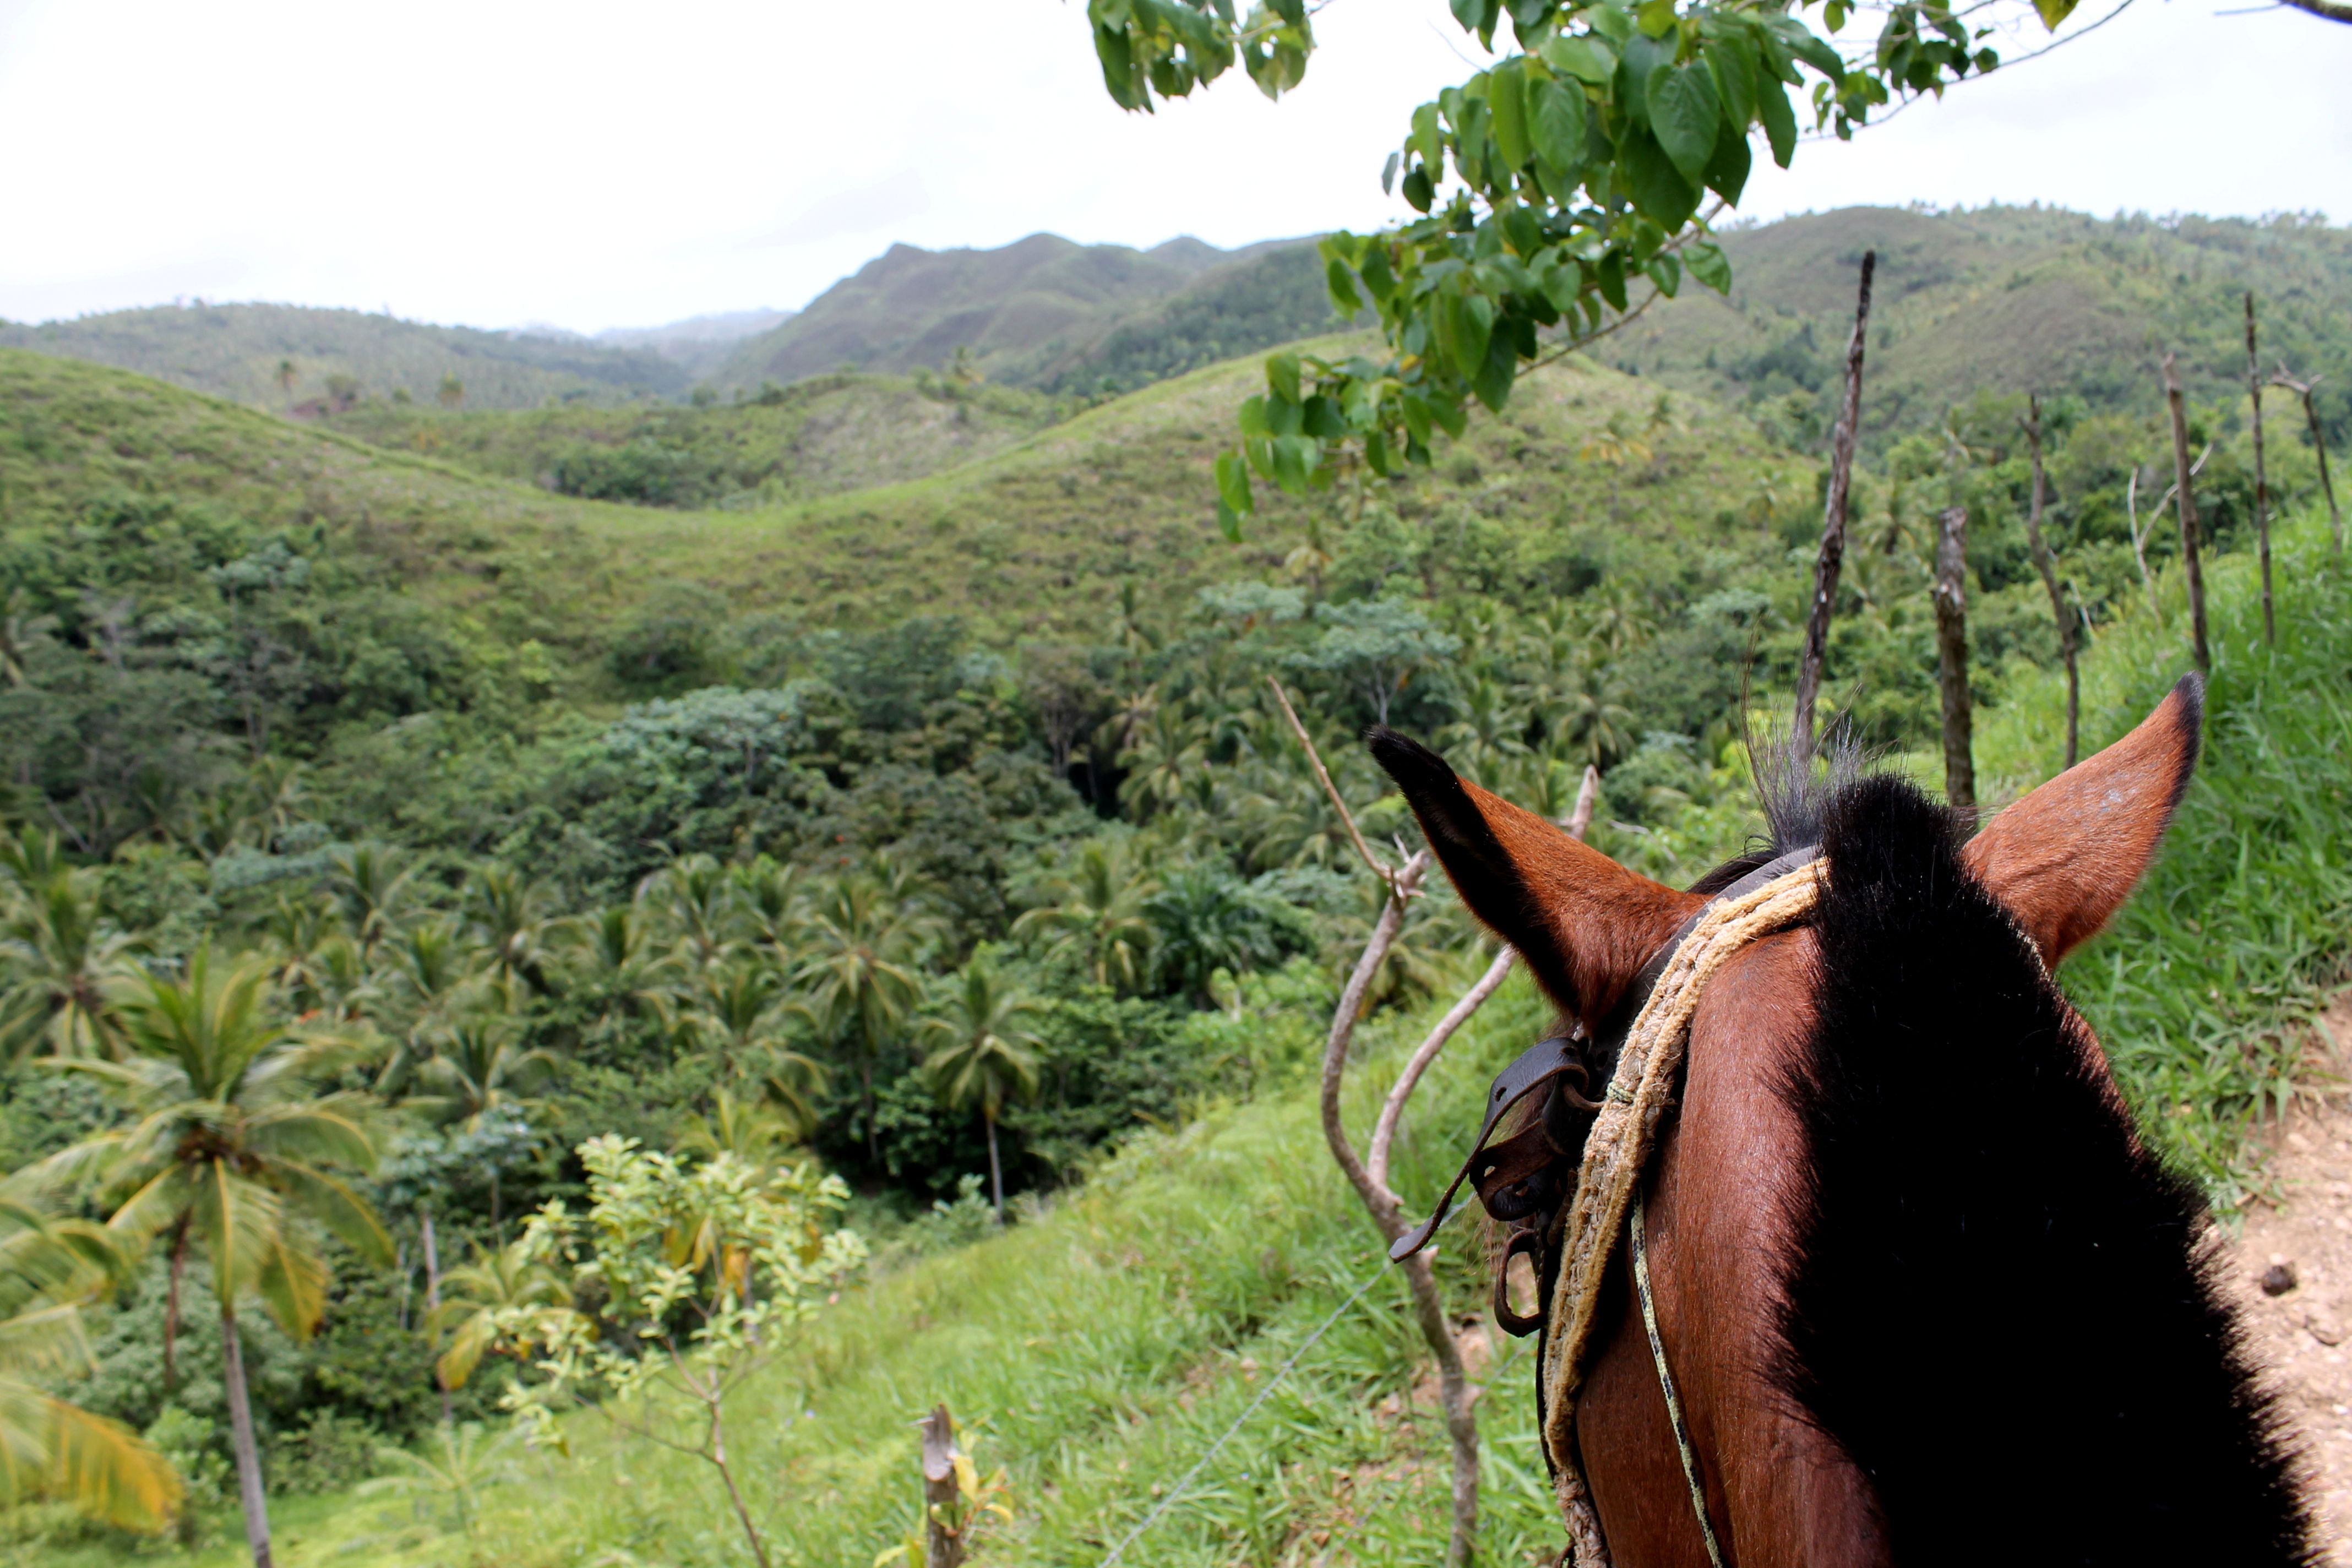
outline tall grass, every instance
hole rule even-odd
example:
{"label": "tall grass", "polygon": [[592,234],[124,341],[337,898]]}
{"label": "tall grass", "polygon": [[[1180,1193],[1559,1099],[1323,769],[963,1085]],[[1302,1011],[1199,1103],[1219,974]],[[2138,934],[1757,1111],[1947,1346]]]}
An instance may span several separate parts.
{"label": "tall grass", "polygon": [[[2152,872],[2108,931],[2067,962],[2059,979],[2099,1035],[2151,1137],[2206,1184],[2224,1209],[2236,1207],[2258,1178],[2249,1131],[2334,1064],[2315,1058],[2310,1019],[2348,978],[2352,935],[2352,581],[2330,553],[2325,515],[2312,509],[2282,522],[2276,533],[2277,646],[2263,646],[2255,564],[2248,554],[2221,555],[2208,569],[2212,654],[2203,758]],[[2087,753],[2136,725],[2189,666],[2181,589],[2164,582],[2161,616],[2145,609],[2101,635],[2084,671],[2084,747]],[[2055,682],[2043,677],[2022,684],[1980,731],[1980,765],[2000,795],[2021,793],[2063,761],[2063,700]]]}

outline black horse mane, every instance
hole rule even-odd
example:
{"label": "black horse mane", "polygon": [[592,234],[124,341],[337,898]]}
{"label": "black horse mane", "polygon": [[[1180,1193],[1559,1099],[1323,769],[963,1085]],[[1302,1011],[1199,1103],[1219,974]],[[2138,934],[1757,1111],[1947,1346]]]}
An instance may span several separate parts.
{"label": "black horse mane", "polygon": [[1806,1177],[1792,1203],[1774,1384],[1870,1478],[1893,1560],[1918,1564],[2306,1564],[2317,1561],[2277,1399],[2259,1383],[2217,1282],[2218,1246],[2198,1192],[2147,1151],[2100,1068],[2086,1028],[2065,1005],[2009,914],[1962,867],[1958,821],[1900,779],[1871,776],[1829,793],[1818,826],[1830,873],[1817,910],[1818,1016],[1807,1051],[1777,1087],[1803,1128]]}

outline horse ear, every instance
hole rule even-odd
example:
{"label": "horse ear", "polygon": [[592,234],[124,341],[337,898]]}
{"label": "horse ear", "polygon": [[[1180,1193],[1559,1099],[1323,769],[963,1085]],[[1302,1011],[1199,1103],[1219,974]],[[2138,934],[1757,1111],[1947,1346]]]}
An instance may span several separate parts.
{"label": "horse ear", "polygon": [[2073,949],[2097,932],[2121,906],[2150,864],[2194,768],[2200,751],[2204,689],[2200,675],[2186,675],[2150,716],[2123,739],[2037,788],[1998,815],[1962,851],[1968,868],[2014,914],[2053,968]]}
{"label": "horse ear", "polygon": [[1369,736],[1372,755],[1396,783],[1412,809],[1433,850],[1473,914],[1517,950],[1540,984],[1569,1013],[1597,1027],[1645,963],[1704,899],[1672,889],[1626,869],[1546,820],[1459,778],[1443,758],[1417,742],[1382,728]]}

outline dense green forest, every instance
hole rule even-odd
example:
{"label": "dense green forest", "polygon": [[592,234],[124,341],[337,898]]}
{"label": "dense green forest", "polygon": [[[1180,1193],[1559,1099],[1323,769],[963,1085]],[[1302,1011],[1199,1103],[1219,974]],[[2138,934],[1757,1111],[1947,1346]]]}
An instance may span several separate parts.
{"label": "dense green forest", "polygon": [[[759,1516],[788,1561],[866,1565],[910,1518],[904,1423],[935,1396],[980,1423],[1033,1561],[1099,1552],[1129,1462],[1161,1479],[1247,1395],[1248,1378],[1338,1303],[1362,1252],[1296,1093],[1335,988],[1378,910],[1267,684],[1291,694],[1369,832],[1412,832],[1352,737],[1381,721],[1433,740],[1465,774],[1561,816],[1586,765],[1601,771],[1594,839],[1627,864],[1687,880],[1751,831],[1738,739],[1787,683],[1821,522],[1819,329],[1756,301],[1851,276],[1818,258],[1866,235],[1795,219],[1780,274],[1759,248],[1750,291],[1703,328],[1662,310],[1656,344],[1631,335],[1525,379],[1503,415],[1479,417],[1409,477],[1277,500],[1226,544],[1207,474],[1256,361],[1191,367],[1229,344],[1213,310],[1159,306],[1157,332],[1111,339],[1147,390],[1020,389],[949,355],[909,374],[826,374],[739,399],[533,412],[370,398],[302,426],[124,372],[0,348],[0,1169],[37,1173],[10,1189],[62,1217],[105,1218],[137,1172],[109,1162],[171,1096],[348,1124],[264,1203],[294,1260],[255,1267],[268,1310],[236,1320],[268,1490],[287,1502],[288,1553],[433,1560],[741,1562],[745,1540],[685,1461],[566,1417],[578,1457],[493,1446],[543,1380],[498,1343],[446,1394],[435,1362],[486,1314],[579,1295],[530,1216],[612,1197],[609,1134],[709,1171],[761,1172],[778,1194],[758,1225],[856,1233],[818,1263],[745,1230],[774,1262],[772,1364],[747,1387]],[[2267,479],[2280,505],[2283,646],[2262,651],[2245,564],[2255,523],[2242,352],[2226,331],[2242,283],[2108,343],[2113,377],[2079,360],[2018,385],[1996,361],[1970,377],[1905,342],[1954,342],[1982,289],[2031,300],[2122,229],[2063,215],[1972,217],[1986,229],[1944,277],[1910,289],[1890,249],[1885,361],[1900,396],[1871,428],[1829,689],[1894,754],[1936,735],[1936,656],[1927,586],[1934,512],[1969,513],[1969,631],[1990,805],[2053,769],[2051,607],[2028,555],[2025,391],[2042,393],[2050,429],[2045,524],[2072,612],[2090,629],[2091,740],[2118,733],[2181,664],[2176,534],[2154,506],[2171,462],[2147,334],[2179,331],[2220,625],[2214,766],[2230,786],[2196,796],[2201,859],[2069,971],[2156,1134],[2226,1199],[2250,1178],[2240,1140],[2302,1068],[2283,1026],[2341,970],[2344,590],[2300,410],[2274,394]],[[235,1247],[173,1218],[85,1316],[96,1373],[42,1374],[83,1408],[147,1435],[185,1487],[175,1537],[135,1543],[41,1504],[11,1516],[13,1549],[45,1559],[226,1550],[236,1532],[238,1475],[217,1280]],[[1298,1532],[1377,1514],[1396,1561],[1444,1529],[1421,1487],[1410,1334],[1368,1307],[1288,1396],[1337,1421],[1322,1444],[1238,1458],[1213,1504],[1181,1527],[1183,1552],[1265,1561]],[[2342,232],[2307,224],[2147,227],[2120,279],[2245,238],[2280,349],[2299,370],[2344,356]],[[1376,1055],[1483,966],[1475,931],[1448,896],[1420,905],[1376,990]],[[1486,1018],[1407,1157],[1444,1163],[1445,1106],[1535,1024],[1518,990]],[[1520,1388],[1500,1380],[1490,1430],[1506,1482],[1535,1465]],[[1553,1528],[1533,1500],[1496,1504],[1496,1541]],[[353,1502],[346,1489],[408,1477],[406,1502]]]}

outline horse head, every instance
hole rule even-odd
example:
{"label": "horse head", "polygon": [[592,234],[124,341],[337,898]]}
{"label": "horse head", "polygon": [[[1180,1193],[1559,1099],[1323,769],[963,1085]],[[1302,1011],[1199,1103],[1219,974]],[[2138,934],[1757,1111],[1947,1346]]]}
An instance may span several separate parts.
{"label": "horse head", "polygon": [[[1727,885],[1819,855],[1805,913],[1724,955],[1687,1005],[1680,1078],[1633,1173],[1633,1247],[1607,1238],[1575,1365],[1558,1376],[1547,1359],[1545,1434],[1581,1563],[1699,1564],[2307,1563],[2314,1548],[2280,1410],[2255,1375],[2217,1277],[2217,1241],[2200,1195],[2142,1142],[2100,1044],[2051,978],[2061,961],[2110,921],[2152,861],[2199,754],[2203,687],[2189,677],[2128,736],[2011,804],[1979,833],[1897,778],[1790,771],[1767,804],[1777,842],[1680,891],[1654,882],[1454,773],[1433,752],[1383,731],[1370,740],[1469,910],[1518,952],[1601,1078],[1669,952]],[[1549,1338],[1559,1335],[1565,1204],[1543,1217]]]}

